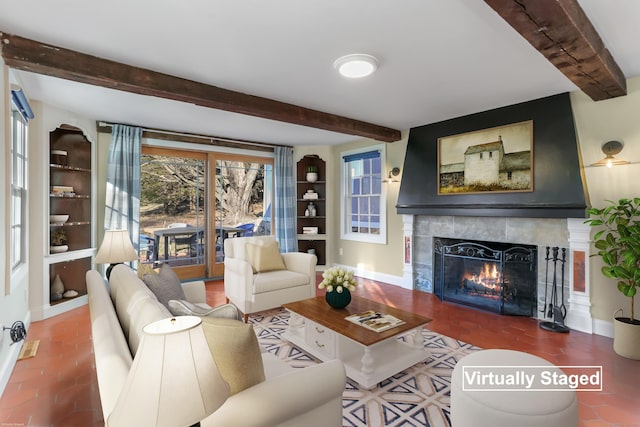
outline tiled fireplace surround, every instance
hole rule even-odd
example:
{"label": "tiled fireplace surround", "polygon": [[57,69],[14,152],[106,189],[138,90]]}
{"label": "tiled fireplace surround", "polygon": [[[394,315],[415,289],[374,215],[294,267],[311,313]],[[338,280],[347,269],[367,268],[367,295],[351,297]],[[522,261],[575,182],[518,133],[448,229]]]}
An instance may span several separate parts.
{"label": "tiled fireplace surround", "polygon": [[[538,247],[538,315],[541,320],[545,315],[539,311],[544,306],[545,286],[545,251],[546,246],[567,248],[567,260],[565,266],[564,294],[567,311],[566,325],[573,329],[593,334],[593,324],[590,312],[589,273],[589,226],[584,224],[584,219],[574,218],[471,217],[456,216],[403,215],[405,247],[405,258],[404,273],[405,279],[410,279],[414,289],[433,293],[433,237],[438,237],[534,245]],[[557,279],[562,280],[559,274]]]}

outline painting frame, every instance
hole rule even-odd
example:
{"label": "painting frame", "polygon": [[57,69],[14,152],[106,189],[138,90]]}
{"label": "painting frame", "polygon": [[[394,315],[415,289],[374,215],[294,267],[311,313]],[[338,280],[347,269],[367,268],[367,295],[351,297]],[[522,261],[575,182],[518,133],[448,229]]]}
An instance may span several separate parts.
{"label": "painting frame", "polygon": [[437,141],[437,192],[438,196],[527,192],[534,192],[534,158],[533,119],[509,124],[440,137]]}

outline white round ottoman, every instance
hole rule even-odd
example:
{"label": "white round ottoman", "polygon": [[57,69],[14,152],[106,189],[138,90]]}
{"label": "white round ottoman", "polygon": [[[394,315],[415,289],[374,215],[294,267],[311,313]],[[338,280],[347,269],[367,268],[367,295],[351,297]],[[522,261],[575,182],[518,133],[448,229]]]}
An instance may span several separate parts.
{"label": "white round ottoman", "polygon": [[[470,376],[476,371],[486,373],[492,371],[490,367],[511,366],[547,366],[553,370],[555,365],[539,357],[523,352],[508,350],[491,349],[475,352],[462,358],[454,368],[451,381],[451,427],[578,427],[578,405],[575,390],[535,391],[526,391],[522,390],[494,391],[501,386],[486,387],[489,391],[469,391],[469,385],[476,386],[475,377]],[[515,372],[520,370],[507,368],[507,370],[496,370],[496,372]],[[463,383],[463,367],[466,367],[466,383]],[[463,388],[463,384],[467,384],[466,392]],[[473,367],[485,367],[476,369]]]}

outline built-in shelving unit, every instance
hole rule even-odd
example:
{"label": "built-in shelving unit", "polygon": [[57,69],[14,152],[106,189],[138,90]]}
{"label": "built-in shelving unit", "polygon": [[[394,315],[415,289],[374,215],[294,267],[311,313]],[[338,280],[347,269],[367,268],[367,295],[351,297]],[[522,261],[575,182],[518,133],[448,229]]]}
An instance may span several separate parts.
{"label": "built-in shelving unit", "polygon": [[[48,295],[50,311],[45,317],[63,312],[86,303],[87,291],[85,277],[86,272],[92,268],[94,230],[94,147],[80,129],[62,125],[49,133],[49,174],[48,185],[49,207],[48,211],[49,219],[48,253],[45,257],[45,263],[49,267],[44,271],[49,287],[58,275],[63,282],[65,291],[77,291],[77,296],[58,297],[49,292],[44,293]],[[67,221],[56,221],[52,215],[68,215]],[[62,236],[64,241],[55,239]]]}
{"label": "built-in shelving unit", "polygon": [[[296,172],[297,224],[297,235],[299,252],[314,252],[318,259],[318,266],[325,266],[327,261],[326,242],[326,213],[326,162],[316,155],[305,155],[297,164]],[[307,180],[307,173],[314,170],[317,175],[315,180]],[[316,231],[311,233],[305,232],[311,228]],[[311,202],[314,209],[310,207]],[[315,209],[315,216],[313,211]]]}

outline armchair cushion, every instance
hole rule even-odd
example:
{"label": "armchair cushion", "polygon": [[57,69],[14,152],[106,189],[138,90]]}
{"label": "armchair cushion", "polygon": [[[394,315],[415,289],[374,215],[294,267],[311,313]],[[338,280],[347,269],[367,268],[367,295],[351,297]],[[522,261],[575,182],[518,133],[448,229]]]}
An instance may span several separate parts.
{"label": "armchair cushion", "polygon": [[237,320],[217,318],[203,317],[202,324],[206,339],[217,366],[222,376],[230,387],[230,396],[259,383],[265,381],[265,376],[263,362],[259,344],[252,325]]}
{"label": "armchair cushion", "polygon": [[246,246],[247,259],[251,264],[254,274],[259,273],[278,270],[285,270],[285,264],[280,253],[278,242],[275,241],[267,243],[247,243]]}
{"label": "armchair cushion", "polygon": [[179,279],[168,264],[162,264],[162,265],[158,274],[147,274],[143,276],[143,281],[155,295],[160,303],[169,309],[168,300],[186,300],[185,294]]}
{"label": "armchair cushion", "polygon": [[289,270],[278,270],[260,274],[254,276],[253,292],[256,294],[275,291],[299,286],[303,286],[309,283],[309,276]]}

